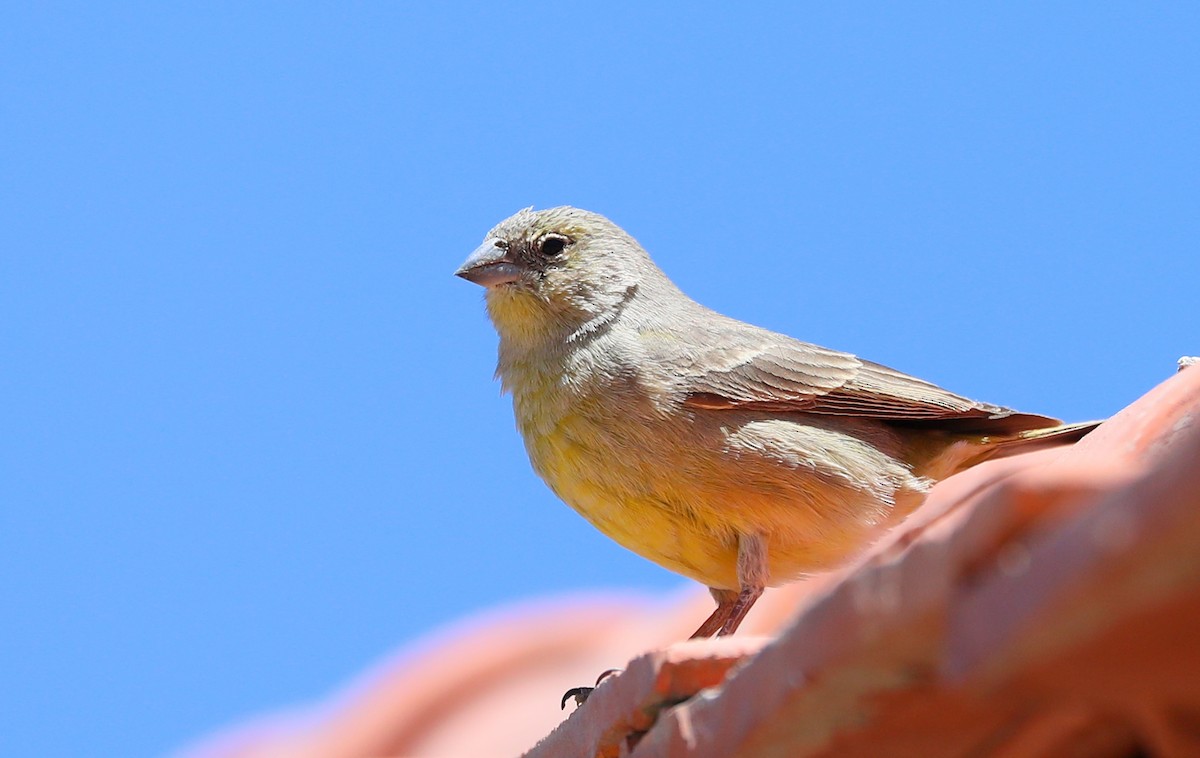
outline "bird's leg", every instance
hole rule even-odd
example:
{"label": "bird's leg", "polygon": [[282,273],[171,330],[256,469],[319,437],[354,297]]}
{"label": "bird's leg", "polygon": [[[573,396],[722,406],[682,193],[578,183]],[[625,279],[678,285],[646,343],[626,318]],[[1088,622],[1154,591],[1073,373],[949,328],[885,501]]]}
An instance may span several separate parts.
{"label": "bird's leg", "polygon": [[740,588],[721,627],[716,636],[725,636],[733,634],[756,601],[763,593],[769,573],[767,558],[767,547],[764,539],[759,534],[744,534],[739,537],[737,571]]}
{"label": "bird's leg", "polygon": [[692,639],[711,637],[724,626],[737,600],[739,593],[733,591],[714,588],[709,588],[714,599],[717,603],[717,607],[712,613],[691,636]]}
{"label": "bird's leg", "polygon": [[763,586],[744,587],[738,594],[729,611],[728,616],[721,628],[717,632],[718,637],[727,636],[734,633],[748,612],[764,590]]}
{"label": "bird's leg", "polygon": [[[740,589],[736,591],[710,587],[710,592],[718,606],[693,635],[691,639],[732,635],[756,601],[763,593],[769,573],[768,568],[766,543],[760,535],[752,534],[739,536],[737,564],[737,575]],[[561,705],[564,709],[568,700],[575,699],[577,706],[584,703],[595,687],[575,687],[564,694]],[[597,680],[596,685],[617,670],[610,670],[601,674]]]}
{"label": "bird's leg", "polygon": [[764,590],[768,574],[767,554],[765,541],[757,534],[739,536],[737,572],[740,587],[739,591],[709,588],[718,606],[692,636],[693,639],[713,636],[726,636],[734,633],[746,615]]}

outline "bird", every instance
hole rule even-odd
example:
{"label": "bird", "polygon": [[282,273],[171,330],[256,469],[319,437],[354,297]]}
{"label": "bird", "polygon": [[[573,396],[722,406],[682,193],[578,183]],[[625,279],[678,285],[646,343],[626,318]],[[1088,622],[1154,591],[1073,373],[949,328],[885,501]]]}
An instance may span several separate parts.
{"label": "bird", "polygon": [[634,238],[601,214],[564,206],[535,211],[529,207],[498,223],[454,274],[485,289],[486,310],[499,338],[496,375],[511,398],[515,418],[533,469],[558,497],[603,533],[635,553],[708,587],[717,606],[692,637],[732,635],[765,589],[836,567],[856,554],[918,506],[936,482],[987,459],[1079,439],[1100,422],[1072,424],[969,399],[880,364],[745,323],[705,307],[681,292]]}

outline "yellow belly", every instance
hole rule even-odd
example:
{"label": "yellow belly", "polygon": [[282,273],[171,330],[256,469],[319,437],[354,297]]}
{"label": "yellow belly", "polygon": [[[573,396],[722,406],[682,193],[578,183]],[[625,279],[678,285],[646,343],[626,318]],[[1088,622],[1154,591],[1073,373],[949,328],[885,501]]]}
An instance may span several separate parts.
{"label": "yellow belly", "polygon": [[766,542],[771,586],[835,565],[865,545],[896,512],[895,495],[902,485],[871,486],[870,479],[899,478],[897,472],[869,470],[895,460],[859,462],[861,471],[828,451],[847,444],[844,436],[828,429],[759,415],[724,412],[681,415],[672,419],[614,418],[579,404],[551,424],[521,424],[531,462],[555,493],[610,538],[659,565],[715,588],[738,589],[737,546],[739,534],[760,534]]}

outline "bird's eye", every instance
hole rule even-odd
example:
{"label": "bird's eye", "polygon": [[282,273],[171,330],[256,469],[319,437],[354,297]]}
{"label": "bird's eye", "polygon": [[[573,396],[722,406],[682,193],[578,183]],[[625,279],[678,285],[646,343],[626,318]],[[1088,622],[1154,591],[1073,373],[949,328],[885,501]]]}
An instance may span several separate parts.
{"label": "bird's eye", "polygon": [[562,253],[568,243],[567,239],[561,236],[555,235],[550,235],[543,238],[540,243],[539,249],[542,255],[548,257],[553,257]]}

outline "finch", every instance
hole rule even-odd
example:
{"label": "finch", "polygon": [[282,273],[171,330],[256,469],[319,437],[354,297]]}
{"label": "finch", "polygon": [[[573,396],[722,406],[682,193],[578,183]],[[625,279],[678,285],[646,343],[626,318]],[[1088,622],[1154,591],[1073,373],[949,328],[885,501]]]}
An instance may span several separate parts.
{"label": "finch", "polygon": [[603,533],[635,553],[708,586],[718,606],[693,637],[732,634],[765,588],[836,566],[917,507],[935,482],[993,456],[1079,439],[1096,424],[1063,425],[1057,420],[971,400],[884,366],[735,320],[692,301],[662,272],[633,238],[602,215],[570,207],[522,210],[494,227],[455,274],[486,288],[486,308],[499,337],[497,374],[511,402],[533,468],[557,495]]}

